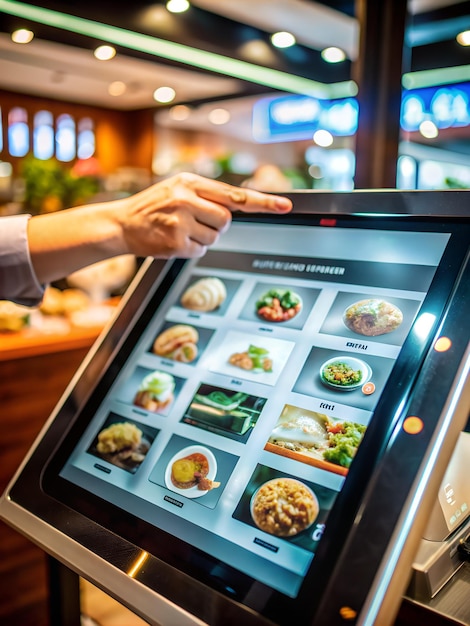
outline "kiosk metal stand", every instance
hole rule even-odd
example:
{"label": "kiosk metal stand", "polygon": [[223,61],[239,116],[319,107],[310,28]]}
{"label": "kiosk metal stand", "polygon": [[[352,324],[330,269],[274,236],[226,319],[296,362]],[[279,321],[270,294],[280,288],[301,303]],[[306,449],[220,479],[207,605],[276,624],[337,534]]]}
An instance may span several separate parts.
{"label": "kiosk metal stand", "polygon": [[48,555],[47,560],[48,568],[49,602],[50,626],[81,626],[80,592],[79,576],[74,572],[54,558]]}

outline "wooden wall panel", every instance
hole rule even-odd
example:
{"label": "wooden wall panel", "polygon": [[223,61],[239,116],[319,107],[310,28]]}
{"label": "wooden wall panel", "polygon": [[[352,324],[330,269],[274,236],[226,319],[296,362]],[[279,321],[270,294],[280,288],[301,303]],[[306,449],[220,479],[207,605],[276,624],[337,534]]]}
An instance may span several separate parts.
{"label": "wooden wall panel", "polygon": [[153,151],[153,110],[126,111],[112,110],[75,103],[63,102],[50,99],[0,90],[0,106],[2,110],[3,128],[3,149],[0,153],[0,160],[12,162],[15,174],[18,174],[22,159],[10,156],[6,150],[7,142],[7,127],[6,123],[8,110],[16,106],[25,108],[31,119],[38,110],[49,110],[55,117],[66,112],[76,119],[89,116],[95,121],[96,147],[96,156],[100,163],[104,174],[114,173],[119,167],[139,167],[151,171]]}
{"label": "wooden wall panel", "polygon": [[[3,492],[87,352],[88,348],[79,349],[8,360],[0,360],[0,421],[1,425],[0,448],[0,491]],[[4,523],[0,521],[0,625],[5,626],[49,626],[47,575],[47,560],[43,551]]]}

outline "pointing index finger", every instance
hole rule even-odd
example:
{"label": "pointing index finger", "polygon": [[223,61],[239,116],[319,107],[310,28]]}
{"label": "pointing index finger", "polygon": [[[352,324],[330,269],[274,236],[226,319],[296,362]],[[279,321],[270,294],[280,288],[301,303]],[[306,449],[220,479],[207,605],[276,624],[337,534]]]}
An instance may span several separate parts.
{"label": "pointing index finger", "polygon": [[201,177],[195,186],[198,195],[207,199],[224,205],[231,210],[241,210],[247,212],[262,212],[285,213],[289,212],[292,208],[292,204],[291,200],[285,197],[233,186],[226,183],[205,179]]}

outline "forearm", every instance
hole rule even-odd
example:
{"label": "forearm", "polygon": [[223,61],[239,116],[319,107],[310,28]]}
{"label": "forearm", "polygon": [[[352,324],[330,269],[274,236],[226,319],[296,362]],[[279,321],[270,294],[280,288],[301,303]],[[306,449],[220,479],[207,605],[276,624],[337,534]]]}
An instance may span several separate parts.
{"label": "forearm", "polygon": [[230,225],[232,209],[250,212],[261,211],[275,213],[286,213],[292,208],[289,199],[265,194],[252,190],[242,190],[230,185],[191,174],[181,173],[127,198],[34,217],[29,220],[28,237],[31,260],[38,279],[43,284],[66,276],[83,267],[111,257],[126,254],[164,258],[182,257],[190,258],[202,256],[206,251]]}
{"label": "forearm", "polygon": [[32,217],[28,224],[28,238],[31,260],[36,274],[40,283],[47,283],[65,276],[83,267],[116,255],[128,253],[122,235],[122,231],[115,217],[118,209],[118,201],[101,204],[91,205]]}

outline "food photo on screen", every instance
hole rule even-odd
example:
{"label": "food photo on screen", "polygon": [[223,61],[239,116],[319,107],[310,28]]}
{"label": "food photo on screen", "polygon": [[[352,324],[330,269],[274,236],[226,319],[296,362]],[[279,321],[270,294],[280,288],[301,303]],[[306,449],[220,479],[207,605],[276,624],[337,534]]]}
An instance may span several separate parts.
{"label": "food photo on screen", "polygon": [[364,435],[366,429],[366,425],[348,420],[343,420],[320,413],[292,405],[286,404],[273,429],[265,446],[265,450],[305,464],[314,466],[341,475],[346,475]]}
{"label": "food photo on screen", "polygon": [[210,431],[241,442],[246,442],[255,426],[266,403],[266,398],[248,394],[244,392],[231,390],[203,383],[198,388],[187,409],[181,421],[188,424]]}
{"label": "food photo on screen", "polygon": [[242,281],[211,276],[202,276],[204,277],[192,276],[183,290],[179,300],[178,305],[192,314],[192,317],[196,317],[200,314],[209,314],[224,315],[228,308]]}
{"label": "food photo on screen", "polygon": [[119,401],[132,405],[148,412],[166,416],[170,411],[174,401],[185,381],[181,378],[159,369],[155,370],[139,366],[135,369],[119,391],[118,396]]}
{"label": "food photo on screen", "polygon": [[358,340],[378,342],[398,346],[402,345],[410,329],[414,319],[421,305],[420,301],[405,298],[373,296],[366,293],[357,293],[339,292],[336,297],[320,330],[321,333],[347,337]]}
{"label": "food photo on screen", "polygon": [[209,508],[215,508],[231,475],[234,471],[239,457],[204,443],[177,435],[173,435],[159,457],[149,476],[149,481],[162,487],[173,494],[177,506],[187,498],[193,502]]}
{"label": "food photo on screen", "polygon": [[162,358],[188,364],[196,364],[207,345],[214,332],[213,330],[180,323],[166,322],[159,331],[149,350],[150,353]]}
{"label": "food photo on screen", "polygon": [[269,385],[275,385],[281,375],[295,345],[294,342],[276,338],[236,331],[228,331],[219,344],[217,348],[211,356],[210,371],[232,377],[240,378]]}
{"label": "food photo on screen", "polygon": [[369,382],[372,376],[372,370],[366,361],[348,354],[335,356],[323,363],[320,369],[320,378],[322,383],[326,386],[332,389],[344,391],[352,391],[362,387]]}
{"label": "food photo on screen", "polygon": [[302,368],[293,388],[295,392],[314,397],[333,401],[337,404],[343,404],[361,409],[373,410],[396,360],[370,354],[357,356],[354,352],[342,352],[313,346]]}
{"label": "food photo on screen", "polygon": [[178,451],[167,465],[165,476],[165,482],[168,489],[173,490],[187,497],[201,497],[211,490],[220,487],[221,483],[215,480],[217,473],[217,462],[215,457],[211,451],[205,446],[199,445],[192,445]]}
{"label": "food photo on screen", "polygon": [[320,289],[313,289],[297,286],[291,286],[275,283],[257,283],[248,298],[239,315],[239,319],[266,324],[298,329],[303,328],[304,324],[314,305],[320,293]]}
{"label": "food photo on screen", "polygon": [[[233,514],[233,518],[251,526],[260,531],[273,537],[273,549],[276,545],[275,540],[282,539],[314,553],[321,537],[327,516],[337,495],[336,491],[290,474],[284,473],[264,465],[258,464]],[[269,538],[265,538],[267,544],[271,543]]]}
{"label": "food photo on screen", "polygon": [[87,452],[117,467],[133,474],[138,470],[145,458],[152,444],[160,431],[147,425],[138,423],[111,412],[108,416]]}

